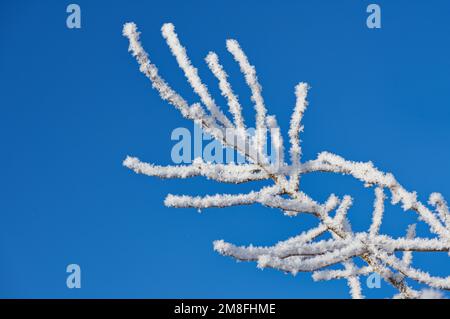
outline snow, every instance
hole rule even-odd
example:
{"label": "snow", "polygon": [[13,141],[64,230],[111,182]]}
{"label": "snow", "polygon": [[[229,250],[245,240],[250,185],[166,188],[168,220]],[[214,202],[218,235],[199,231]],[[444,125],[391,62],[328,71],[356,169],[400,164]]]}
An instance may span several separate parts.
{"label": "snow", "polygon": [[231,53],[238,64],[252,93],[251,99],[255,103],[256,119],[256,148],[258,151],[258,156],[264,157],[263,152],[266,140],[266,115],[267,111],[261,94],[262,88],[257,79],[255,67],[251,65],[247,57],[236,40],[232,39],[228,39],[226,42],[226,46],[229,52]]}
{"label": "snow", "polygon": [[227,99],[230,111],[234,118],[234,123],[237,128],[245,131],[245,127],[244,122],[242,115],[242,109],[237,97],[233,92],[230,84],[227,79],[228,75],[227,75],[219,61],[217,54],[213,52],[210,52],[205,59],[210,69],[215,76],[219,81],[219,87],[223,96]]}
{"label": "snow", "polygon": [[371,224],[369,232],[371,236],[376,236],[379,232],[382,221],[382,219],[384,211],[384,205],[385,195],[383,189],[379,187],[375,187],[375,195],[374,208],[372,220],[372,224]]}
{"label": "snow", "polygon": [[282,135],[275,116],[271,115],[273,116],[267,116],[266,120],[267,124],[268,129],[269,128],[272,139],[272,143],[274,147],[274,150],[276,154],[276,161],[274,164],[278,166],[276,167],[280,167],[284,166],[284,144]]}
{"label": "snow", "polygon": [[[184,117],[193,121],[224,146],[237,150],[251,164],[218,164],[205,162],[199,157],[190,165],[161,166],[143,162],[139,158],[127,156],[122,165],[140,174],[162,178],[188,178],[200,176],[222,183],[245,183],[257,181],[267,181],[269,185],[246,193],[193,196],[168,194],[164,202],[167,207],[205,209],[257,204],[280,210],[283,214],[292,217],[302,214],[309,214],[317,217],[318,225],[298,235],[279,242],[272,246],[239,246],[220,240],[214,242],[214,251],[239,260],[256,262],[259,268],[274,268],[288,273],[311,272],[314,280],[346,279],[351,296],[356,299],[364,298],[359,277],[376,272],[399,292],[393,298],[431,298],[444,296],[439,290],[450,290],[450,277],[434,276],[413,266],[413,252],[450,252],[450,215],[447,203],[441,193],[432,193],[429,198],[430,209],[419,200],[416,192],[406,190],[396,179],[392,173],[379,171],[371,162],[351,161],[330,152],[320,152],[315,159],[303,162],[300,134],[303,130],[302,120],[308,104],[307,100],[308,84],[301,82],[295,88],[296,102],[292,115],[288,133],[290,144],[290,163],[285,163],[283,137],[275,116],[268,115],[255,69],[236,40],[227,40],[226,46],[238,64],[252,95],[256,116],[256,136],[252,141],[245,126],[240,103],[228,80],[228,76],[215,53],[210,51],[205,60],[209,68],[218,81],[220,92],[227,102],[233,122],[226,117],[214,100],[192,64],[171,23],[162,25],[162,33],[172,53],[200,101],[190,104],[167,84],[141,45],[136,24],[129,22],[123,26],[123,35],[129,39],[129,50],[138,62],[140,71],[148,78],[163,100],[174,106]],[[374,202],[371,222],[368,231],[354,232],[347,214],[353,204],[353,198],[347,194],[339,198],[332,193],[324,203],[316,201],[300,188],[300,176],[318,172],[324,172],[348,175],[374,189]],[[392,205],[400,205],[406,211],[414,211],[418,221],[427,226],[433,238],[417,237],[415,224],[410,224],[404,237],[395,238],[380,233],[388,194]],[[278,159],[276,163],[269,163],[263,151],[267,141],[267,129],[270,129],[270,137]],[[424,285],[426,289],[418,291],[410,287],[409,283],[414,281]],[[318,237],[328,232],[332,235],[325,240]],[[355,259],[363,260],[366,265],[358,266]],[[338,263],[343,269],[327,268]],[[402,254],[401,259],[396,256],[396,251]]]}
{"label": "snow", "polygon": [[219,109],[210,95],[206,86],[202,82],[195,67],[193,67],[187,55],[186,50],[180,43],[173,24],[167,23],[162,26],[162,34],[171,50],[178,63],[179,67],[183,70],[187,79],[194,91],[200,96],[201,100],[215,118],[222,122],[227,127],[232,126],[230,121],[226,117]]}
{"label": "snow", "polygon": [[420,299],[444,299],[444,296],[442,292],[435,289],[426,288],[422,290],[420,295]]}

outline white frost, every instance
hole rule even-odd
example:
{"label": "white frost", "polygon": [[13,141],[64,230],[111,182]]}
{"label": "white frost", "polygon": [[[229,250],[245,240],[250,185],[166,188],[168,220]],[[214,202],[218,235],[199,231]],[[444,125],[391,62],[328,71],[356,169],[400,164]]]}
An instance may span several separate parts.
{"label": "white frost", "polygon": [[[221,93],[227,101],[233,122],[227,118],[211,96],[188,57],[185,48],[181,45],[173,25],[169,23],[163,25],[162,34],[195,93],[199,96],[200,101],[190,104],[167,84],[141,45],[136,25],[132,23],[125,23],[122,34],[129,39],[129,50],[138,62],[140,71],[148,77],[161,98],[179,110],[184,117],[193,121],[224,146],[235,149],[252,164],[220,164],[208,163],[199,158],[190,165],[160,166],[142,162],[138,158],[129,156],[123,161],[123,165],[140,174],[162,178],[189,178],[198,176],[224,183],[243,183],[266,180],[269,184],[257,190],[241,194],[221,194],[201,196],[168,195],[164,202],[166,206],[202,209],[216,207],[220,208],[256,204],[278,209],[285,215],[292,217],[302,214],[311,214],[319,220],[317,226],[271,246],[239,246],[220,240],[214,242],[214,249],[221,254],[240,260],[257,262],[258,268],[273,268],[294,274],[301,272],[311,272],[314,280],[346,279],[351,295],[354,299],[364,298],[360,277],[376,272],[399,292],[393,298],[424,298],[445,297],[440,290],[450,290],[450,277],[437,277],[413,266],[413,253],[428,252],[450,252],[450,215],[448,205],[441,193],[432,193],[429,198],[430,209],[418,199],[416,192],[406,190],[395,178],[393,174],[382,172],[370,162],[351,161],[333,153],[323,152],[314,159],[303,162],[300,134],[303,130],[302,120],[307,106],[308,85],[302,82],[295,87],[296,103],[291,119],[288,133],[290,144],[290,164],[285,163],[283,137],[275,116],[268,116],[255,68],[250,62],[236,40],[226,40],[227,48],[237,62],[251,91],[256,114],[256,138],[250,141],[247,135],[241,106],[228,81],[228,76],[215,53],[210,52],[205,59],[212,73],[218,80]],[[348,213],[354,200],[348,194],[340,198],[331,193],[324,203],[315,200],[300,187],[300,176],[316,172],[324,172],[348,175],[362,182],[364,186],[374,188],[374,200],[371,225],[367,231],[353,232]],[[414,211],[419,222],[427,226],[433,237],[417,237],[415,223],[409,226],[405,236],[396,238],[380,233],[384,215],[387,194],[392,205],[400,205],[405,210]],[[278,157],[277,165],[270,164],[262,151],[267,143],[267,128],[269,128],[272,144]],[[408,285],[411,280],[429,287],[421,291],[416,291]],[[363,266],[357,266],[356,259],[365,262]],[[339,264],[339,269],[328,267]],[[359,210],[358,214],[369,214]]]}

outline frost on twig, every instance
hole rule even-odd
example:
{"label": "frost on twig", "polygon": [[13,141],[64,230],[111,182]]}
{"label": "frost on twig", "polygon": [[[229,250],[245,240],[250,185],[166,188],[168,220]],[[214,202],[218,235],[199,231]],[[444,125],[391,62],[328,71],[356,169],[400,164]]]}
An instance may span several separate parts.
{"label": "frost on twig", "polygon": [[[226,40],[226,47],[237,63],[250,89],[256,115],[256,131],[254,136],[248,132],[242,113],[242,107],[228,80],[228,76],[215,52],[211,52],[204,58],[210,70],[217,79],[220,92],[227,102],[231,120],[223,113],[198,75],[178,37],[172,24],[163,24],[162,34],[190,85],[199,98],[197,102],[190,104],[167,84],[141,45],[136,25],[132,23],[125,23],[122,34],[129,39],[129,50],[136,59],[140,68],[163,99],[179,110],[184,117],[193,121],[225,147],[233,148],[249,161],[243,164],[217,164],[204,161],[199,157],[190,165],[161,166],[142,162],[138,158],[129,156],[124,160],[123,165],[140,174],[162,178],[189,178],[199,176],[222,183],[244,183],[256,181],[268,181],[267,185],[258,190],[242,194],[221,194],[202,196],[193,196],[169,194],[164,202],[167,207],[205,209],[257,204],[280,210],[285,215],[293,217],[299,214],[309,214],[318,218],[318,226],[272,246],[239,246],[220,240],[214,241],[214,248],[218,253],[243,261],[255,261],[259,268],[272,268],[288,273],[311,272],[314,280],[347,280],[351,296],[358,299],[364,297],[360,277],[376,273],[399,292],[394,298],[429,298],[444,297],[442,291],[450,289],[450,277],[434,276],[413,266],[413,253],[428,252],[450,252],[450,215],[448,205],[441,194],[435,192],[428,198],[431,209],[419,201],[416,193],[406,190],[391,173],[385,173],[379,170],[370,162],[356,162],[328,152],[321,152],[315,160],[303,161],[300,134],[303,130],[302,120],[308,104],[307,100],[308,84],[301,82],[295,88],[296,102],[288,130],[290,163],[286,163],[283,137],[275,116],[268,115],[255,69],[236,40]],[[317,172],[325,172],[349,175],[375,190],[371,225],[366,232],[353,232],[348,214],[354,199],[347,195],[339,198],[332,193],[324,203],[317,202],[301,189],[300,176]],[[390,196],[391,204],[416,212],[418,221],[426,224],[433,237],[417,237],[415,224],[410,225],[404,237],[393,238],[381,233],[386,197]],[[271,163],[264,151],[267,144],[268,132],[277,158]],[[411,288],[420,284],[425,288],[421,290]],[[321,236],[327,233],[331,234],[325,239]]]}

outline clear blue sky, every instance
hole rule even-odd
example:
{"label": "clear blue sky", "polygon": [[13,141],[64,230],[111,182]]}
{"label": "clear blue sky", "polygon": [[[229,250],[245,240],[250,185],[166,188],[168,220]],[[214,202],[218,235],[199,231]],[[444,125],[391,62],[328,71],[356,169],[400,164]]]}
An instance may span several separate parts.
{"label": "clear blue sky", "polygon": [[[277,211],[257,206],[205,211],[201,214],[189,209],[170,209],[162,206],[166,193],[202,194],[251,190],[255,185],[220,185],[200,178],[192,180],[160,180],[134,174],[120,164],[127,154],[155,163],[170,164],[171,132],[174,127],[193,127],[160,99],[127,51],[128,42],[121,34],[123,22],[134,21],[140,27],[144,46],[169,82],[192,102],[194,98],[159,32],[163,22],[173,22],[194,63],[214,94],[218,93],[214,80],[202,60],[212,49],[219,54],[246,109],[245,114],[253,119],[252,105],[242,77],[225,48],[225,38],[237,38],[257,69],[267,106],[286,131],[295,100],[293,87],[300,81],[307,81],[311,86],[303,136],[304,158],[313,159],[319,151],[331,151],[353,160],[371,160],[381,169],[392,172],[406,188],[417,191],[421,200],[426,201],[430,192],[439,191],[450,199],[450,86],[450,3],[446,1],[376,1],[382,7],[382,30],[370,30],[365,26],[367,1],[226,1],[77,1],[82,10],[82,28],[70,30],[65,25],[67,1],[2,1],[0,8],[0,137],[2,147],[0,197],[0,297],[275,297],[298,298],[349,297],[345,281],[314,283],[308,273],[294,277],[272,270],[258,270],[253,263],[237,263],[212,251],[212,240],[222,239],[239,244],[271,244],[294,235],[315,224],[312,217],[287,218]],[[347,176],[313,175],[303,178],[302,189],[321,201],[331,193],[354,195],[355,204],[349,215],[356,230],[367,229],[371,217],[372,193]],[[408,224],[414,220],[414,214],[389,205],[382,231],[401,236]],[[438,275],[448,275],[449,261],[445,254],[422,254],[415,257],[415,264]],[[82,288],[69,290],[66,286],[66,265],[78,263],[82,270]],[[383,282],[381,289],[365,290],[367,297],[388,297],[395,292]],[[427,235],[426,226],[420,225],[418,234]]]}

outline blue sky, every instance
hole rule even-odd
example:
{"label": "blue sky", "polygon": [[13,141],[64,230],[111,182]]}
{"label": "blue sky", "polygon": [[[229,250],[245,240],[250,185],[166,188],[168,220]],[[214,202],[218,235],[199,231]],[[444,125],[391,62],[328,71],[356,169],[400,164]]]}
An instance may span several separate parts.
{"label": "blue sky", "polygon": [[[0,297],[151,297],[199,297],[322,298],[349,297],[345,281],[314,283],[308,273],[294,277],[272,270],[259,271],[253,263],[237,263],[212,251],[212,240],[222,239],[239,244],[271,244],[294,235],[314,225],[314,219],[307,216],[288,218],[276,211],[258,206],[205,210],[201,215],[191,209],[172,209],[162,206],[167,193],[203,194],[252,190],[256,185],[222,185],[199,178],[192,180],[162,180],[136,175],[121,165],[126,155],[135,155],[148,162],[170,165],[171,133],[175,127],[193,128],[191,124],[160,99],[127,51],[128,42],[121,34],[122,23],[133,21],[139,25],[143,45],[170,84],[192,102],[196,100],[160,34],[160,26],[167,21],[173,23],[194,64],[215,96],[219,91],[203,60],[210,49],[218,52],[244,105],[246,117],[252,122],[253,116],[250,94],[238,69],[225,49],[225,38],[237,38],[256,68],[269,111],[276,115],[285,133],[295,100],[294,87],[300,80],[311,84],[303,141],[304,158],[313,159],[319,151],[331,151],[353,160],[372,160],[380,169],[392,172],[407,189],[417,191],[421,200],[426,201],[430,192],[439,191],[449,199],[450,159],[450,53],[449,1],[376,1],[382,7],[382,29],[370,30],[365,26],[367,1],[227,1],[77,1],[81,8],[82,29],[67,29],[65,22],[67,1],[3,1],[0,7],[0,133],[2,147],[0,199]],[[331,193],[353,195],[356,201],[349,215],[356,230],[367,229],[371,215],[372,192],[348,177],[319,174],[303,177],[302,188],[321,202]],[[397,207],[388,206],[382,231],[399,237],[416,216]],[[445,254],[420,254],[415,257],[416,265],[437,275],[448,275],[449,261]],[[66,288],[66,265],[78,263],[82,270],[82,289]],[[395,292],[384,282],[381,288],[364,291],[368,297],[388,297]],[[419,234],[428,235],[425,225],[420,225]]]}

